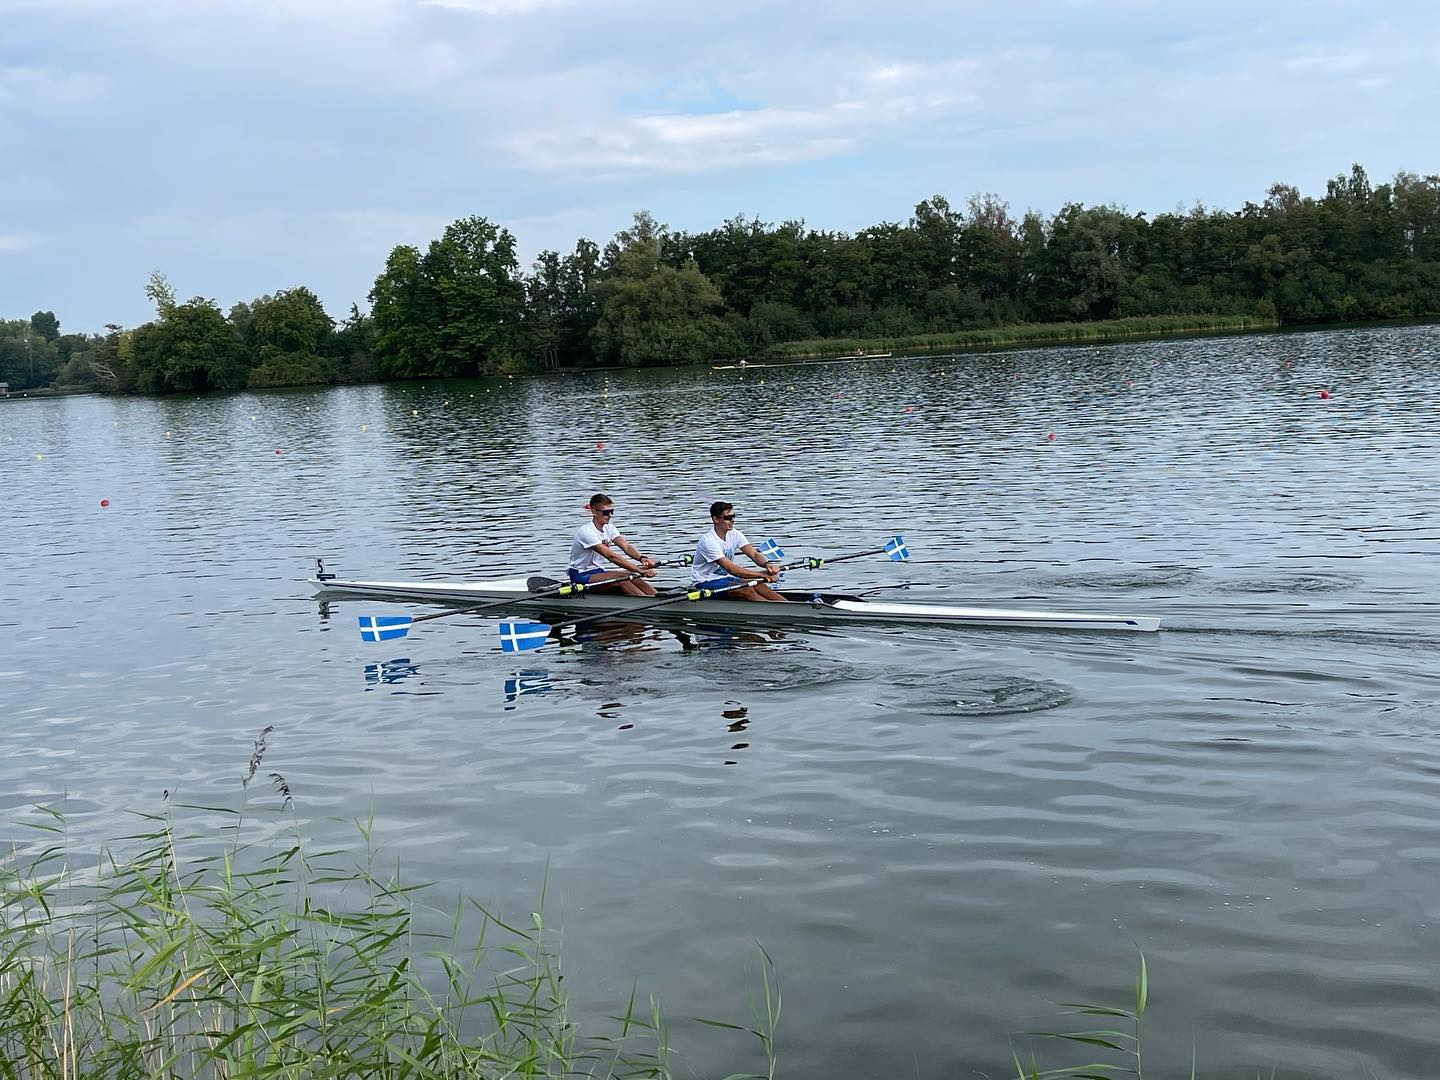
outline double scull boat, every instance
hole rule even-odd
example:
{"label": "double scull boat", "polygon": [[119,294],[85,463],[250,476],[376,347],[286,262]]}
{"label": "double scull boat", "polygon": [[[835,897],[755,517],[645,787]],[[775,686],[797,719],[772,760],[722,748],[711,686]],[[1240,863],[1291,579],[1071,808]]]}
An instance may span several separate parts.
{"label": "double scull boat", "polygon": [[[1090,630],[1158,631],[1160,619],[1150,616],[1049,612],[874,600],[848,593],[789,589],[781,592],[796,603],[757,602],[718,596],[678,603],[645,613],[645,618],[669,616],[696,623],[737,622],[760,625],[877,623]],[[536,595],[559,586],[561,582],[539,576],[474,581],[392,582],[342,579],[329,576],[309,580],[316,593],[362,596],[405,602],[464,604],[511,601],[516,607],[579,617],[603,615],[623,619],[629,609],[654,606],[656,598],[595,591],[574,596]]]}

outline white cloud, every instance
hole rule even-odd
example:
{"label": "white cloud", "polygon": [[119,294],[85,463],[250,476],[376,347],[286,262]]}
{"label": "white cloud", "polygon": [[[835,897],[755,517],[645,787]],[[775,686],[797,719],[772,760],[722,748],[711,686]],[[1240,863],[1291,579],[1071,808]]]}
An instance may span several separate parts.
{"label": "white cloud", "polygon": [[[847,73],[799,86],[794,96],[809,99],[781,105],[716,112],[643,113],[632,115],[593,115],[582,122],[556,121],[554,117],[511,136],[505,143],[521,164],[534,169],[582,168],[692,173],[746,166],[772,166],[830,157],[860,148],[869,137],[979,101],[977,82],[983,66],[979,61],[968,59],[929,64],[846,61],[836,65]],[[736,78],[753,93],[764,80],[761,72],[737,73]]]}
{"label": "white cloud", "polygon": [[33,246],[33,241],[30,237],[19,235],[10,235],[0,234],[0,252],[16,252],[28,249]]}

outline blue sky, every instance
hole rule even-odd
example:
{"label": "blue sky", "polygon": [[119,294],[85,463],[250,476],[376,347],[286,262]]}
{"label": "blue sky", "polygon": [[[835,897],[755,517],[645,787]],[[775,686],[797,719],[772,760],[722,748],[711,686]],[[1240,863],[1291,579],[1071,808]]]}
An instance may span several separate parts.
{"label": "blue sky", "polygon": [[1156,212],[1194,204],[1236,208],[1280,179],[1313,193],[1357,160],[1375,177],[1440,171],[1440,7],[1431,0],[1210,0],[1055,0],[685,4],[606,0],[0,0],[0,318],[52,308],[69,331],[142,322],[152,314],[142,291],[150,270],[165,272],[179,294],[232,302],[300,284],[311,286],[337,317],[364,298],[393,245],[426,243],[456,217],[481,213],[515,233],[525,265],[544,247],[569,250],[582,234],[603,243],[642,207],[677,229],[702,230],[738,213],[850,231],[882,220],[906,220],[919,200],[940,192],[958,204],[977,191],[996,191],[1017,210],[1053,211],[1069,199]]}

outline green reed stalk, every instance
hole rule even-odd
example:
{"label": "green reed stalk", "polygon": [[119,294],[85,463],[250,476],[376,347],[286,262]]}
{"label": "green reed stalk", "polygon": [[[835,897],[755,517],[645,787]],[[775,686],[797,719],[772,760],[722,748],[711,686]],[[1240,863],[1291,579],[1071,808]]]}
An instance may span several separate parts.
{"label": "green reed stalk", "polygon": [[505,922],[471,899],[456,904],[447,933],[423,930],[414,922],[423,888],[377,872],[369,822],[359,823],[367,854],[359,865],[344,865],[336,851],[307,852],[294,827],[290,837],[257,844],[242,843],[240,811],[188,808],[220,816],[237,835],[224,847],[205,834],[178,836],[173,811],[141,816],[143,829],[91,862],[76,862],[64,835],[64,820],[52,811],[33,829],[40,840],[0,857],[0,1077],[66,1080],[82,1077],[431,1077],[670,1076],[668,1030],[657,1006],[641,1016],[630,1002],[616,1035],[586,1038],[569,1014],[559,961],[540,906],[527,929]]}
{"label": "green reed stalk", "polygon": [[1012,324],[962,331],[866,338],[829,338],[775,343],[764,351],[763,359],[802,359],[841,358],[858,353],[897,351],[920,353],[970,349],[1112,341],[1159,336],[1277,329],[1277,321],[1250,315],[1183,315],[1141,317],[1083,322]]}

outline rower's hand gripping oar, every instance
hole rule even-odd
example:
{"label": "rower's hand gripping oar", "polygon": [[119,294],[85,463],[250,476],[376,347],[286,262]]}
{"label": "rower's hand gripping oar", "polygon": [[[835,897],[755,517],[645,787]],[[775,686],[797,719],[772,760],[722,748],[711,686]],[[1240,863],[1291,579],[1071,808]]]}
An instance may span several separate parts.
{"label": "rower's hand gripping oar", "polygon": [[[363,615],[358,617],[361,641],[374,642],[404,638],[414,624],[435,619],[511,606],[518,602],[550,598],[572,596],[591,590],[645,576],[643,570],[592,584],[566,582],[551,588],[520,597],[513,597],[478,605],[419,616],[381,616]],[[684,555],[671,560],[655,563],[653,568],[673,565],[686,566],[693,564],[691,556]]]}
{"label": "rower's hand gripping oar", "polygon": [[[697,589],[620,611],[597,614],[566,624],[573,627],[607,619],[623,619],[637,613],[685,601],[695,602],[736,590],[752,587],[765,579],[754,578],[717,589]],[[555,627],[537,622],[503,621],[499,625],[502,651],[513,653],[540,649],[547,643]],[[809,558],[795,561],[777,568],[777,572],[795,568],[818,569],[827,564],[884,553],[893,561],[908,561],[909,553],[902,536],[890,537],[882,547],[835,557],[831,559]],[[784,555],[774,540],[765,542],[765,550]]]}

